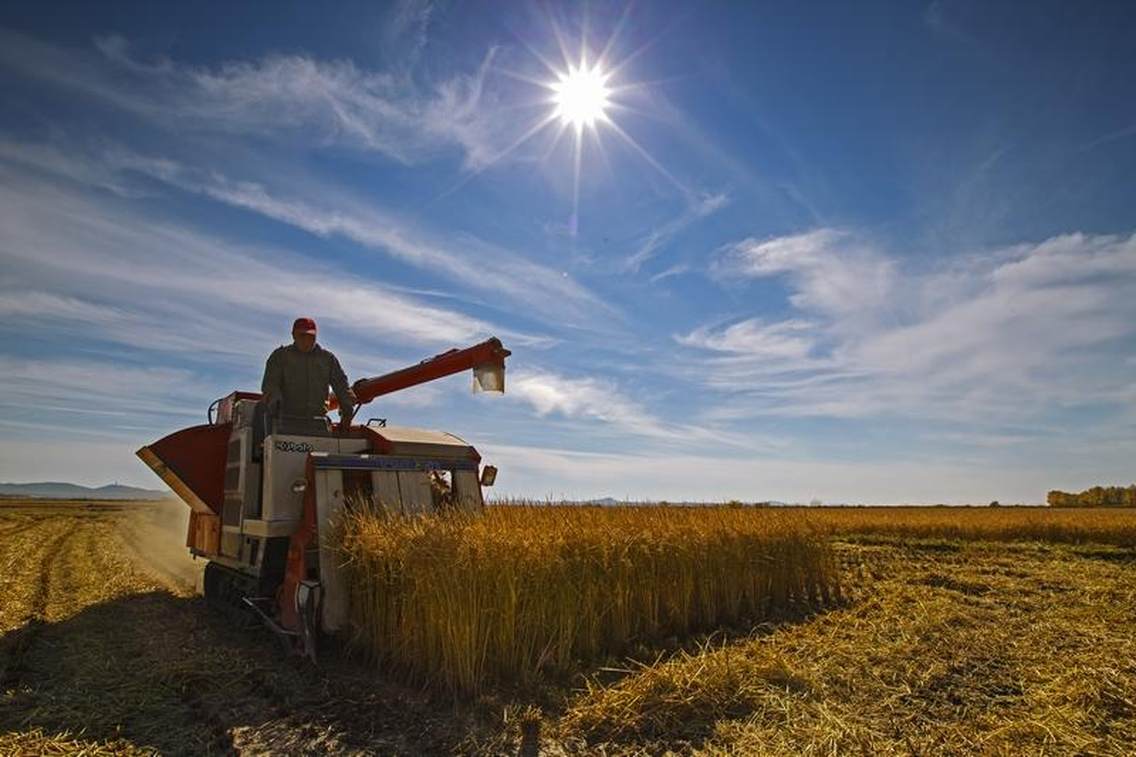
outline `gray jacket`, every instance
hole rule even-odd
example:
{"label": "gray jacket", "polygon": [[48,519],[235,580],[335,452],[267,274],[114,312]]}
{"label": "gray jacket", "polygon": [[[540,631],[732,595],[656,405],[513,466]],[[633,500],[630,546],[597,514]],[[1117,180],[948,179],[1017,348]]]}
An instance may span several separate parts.
{"label": "gray jacket", "polygon": [[349,388],[346,376],[334,354],[317,344],[310,352],[304,353],[292,345],[282,346],[273,351],[267,361],[261,388],[269,405],[270,413],[288,416],[310,418],[325,415],[329,384],[333,389],[341,407],[351,410],[352,405],[348,392]]}

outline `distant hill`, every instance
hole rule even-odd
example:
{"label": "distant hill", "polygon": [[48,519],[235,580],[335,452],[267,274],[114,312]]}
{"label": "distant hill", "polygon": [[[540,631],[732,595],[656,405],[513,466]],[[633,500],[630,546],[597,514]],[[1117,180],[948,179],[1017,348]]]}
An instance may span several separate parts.
{"label": "distant hill", "polygon": [[36,483],[0,483],[0,496],[66,499],[153,499],[166,497],[170,495],[168,491],[147,489],[116,484],[111,484],[99,487],[86,487],[70,483],[54,482],[38,482]]}

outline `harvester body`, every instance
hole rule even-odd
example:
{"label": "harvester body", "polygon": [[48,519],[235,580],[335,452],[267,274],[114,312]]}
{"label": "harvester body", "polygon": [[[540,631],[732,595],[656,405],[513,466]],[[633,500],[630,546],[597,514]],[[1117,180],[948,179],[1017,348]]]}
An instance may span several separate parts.
{"label": "harvester body", "polygon": [[[314,657],[316,634],[342,630],[347,620],[348,602],[334,545],[334,531],[348,508],[365,505],[407,515],[445,509],[475,513],[483,507],[482,481],[491,482],[495,468],[479,476],[480,456],[472,446],[450,433],[375,423],[341,429],[324,419],[275,419],[268,417],[259,393],[234,392],[212,404],[208,424],[183,429],[139,450],[138,454],[191,508],[186,546],[193,555],[207,560],[203,589],[209,604],[238,613],[253,612],[293,647]],[[356,382],[354,389],[361,404],[389,392],[473,368],[476,382],[491,390],[503,391],[504,358],[510,354],[495,338],[466,350],[453,350],[392,374]]]}

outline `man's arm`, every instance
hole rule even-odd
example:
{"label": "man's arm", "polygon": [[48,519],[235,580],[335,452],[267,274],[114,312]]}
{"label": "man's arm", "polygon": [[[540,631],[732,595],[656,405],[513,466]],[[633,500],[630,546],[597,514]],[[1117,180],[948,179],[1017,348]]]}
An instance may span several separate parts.
{"label": "man's arm", "polygon": [[283,375],[282,357],[278,348],[271,354],[266,362],[261,388],[264,402],[269,409],[281,402],[283,395]]}
{"label": "man's arm", "polygon": [[357,400],[355,394],[348,384],[346,375],[334,354],[330,354],[331,365],[330,376],[330,383],[339,403],[341,423],[347,426],[354,414],[354,410]]}

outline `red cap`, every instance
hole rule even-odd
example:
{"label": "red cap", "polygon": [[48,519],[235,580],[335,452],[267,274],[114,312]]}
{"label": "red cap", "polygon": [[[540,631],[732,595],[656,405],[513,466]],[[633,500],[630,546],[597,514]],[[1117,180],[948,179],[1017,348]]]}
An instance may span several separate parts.
{"label": "red cap", "polygon": [[317,331],[316,323],[312,318],[304,317],[295,319],[292,329],[293,334],[300,333],[305,334],[316,335]]}

